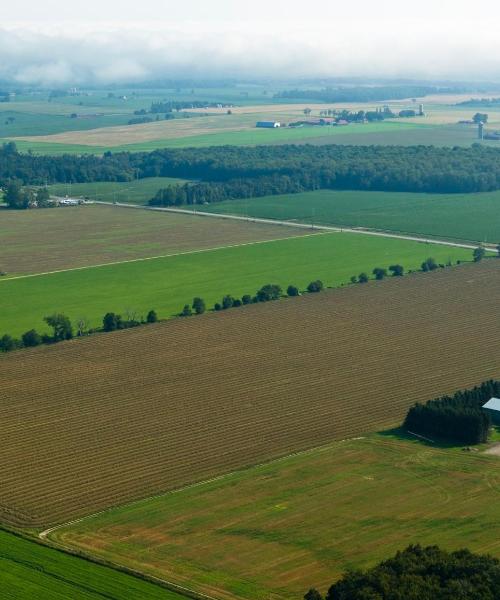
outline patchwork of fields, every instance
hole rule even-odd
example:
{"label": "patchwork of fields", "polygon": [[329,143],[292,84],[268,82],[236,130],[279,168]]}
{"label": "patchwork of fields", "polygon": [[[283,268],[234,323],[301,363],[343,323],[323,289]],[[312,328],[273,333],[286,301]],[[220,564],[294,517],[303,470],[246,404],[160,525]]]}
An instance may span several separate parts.
{"label": "patchwork of fields", "polygon": [[313,586],[323,592],[346,570],[370,566],[412,543],[440,546],[450,550],[462,548],[465,542],[471,550],[500,557],[500,518],[499,497],[500,465],[498,458],[428,445],[406,439],[394,432],[366,438],[339,442],[302,454],[226,476],[216,481],[113,510],[57,531],[51,537],[71,547],[82,548],[98,555],[159,576],[166,576],[222,599],[258,600],[265,598],[296,600]]}
{"label": "patchwork of fields", "polygon": [[307,232],[291,228],[240,221],[203,219],[181,214],[163,213],[100,205],[88,205],[37,211],[2,211],[0,215],[0,236],[3,245],[2,250],[0,268],[10,276],[46,272],[192,251],[303,235]]}
{"label": "patchwork of fields", "polygon": [[118,332],[5,355],[0,362],[2,418],[0,425],[2,448],[0,507],[3,520],[21,525],[41,526],[155,494],[242,467],[398,423],[411,404],[500,376],[495,349],[499,334],[500,261],[492,259],[478,265],[468,265],[327,292]]}
{"label": "patchwork of fields", "polygon": [[470,241],[495,243],[500,242],[500,192],[472,194],[425,194],[388,192],[319,190],[313,192],[226,201],[206,206],[202,209],[208,212],[240,215],[281,220],[292,220],[301,222],[350,227],[364,227],[390,231]]}
{"label": "patchwork of fields", "polygon": [[[127,310],[143,316],[153,307],[163,319],[179,314],[183,306],[197,296],[204,298],[209,308],[227,293],[239,298],[244,294],[253,294],[266,283],[279,283],[285,291],[290,283],[304,290],[310,281],[320,278],[326,286],[338,286],[349,282],[351,276],[364,272],[371,273],[373,268],[399,263],[408,270],[420,268],[422,262],[431,255],[441,264],[471,259],[471,250],[401,240],[344,233],[312,234],[291,238],[297,230],[282,226],[280,239],[243,245],[235,240],[233,247],[193,252],[158,258],[16,279],[1,278],[0,283],[0,332],[17,336],[32,328],[42,331],[47,330],[42,318],[55,312],[62,312],[74,320],[85,317],[92,326],[102,325],[102,316],[110,311],[123,314]],[[185,227],[201,227],[212,244],[216,243],[218,229],[236,232],[226,221],[186,215]],[[161,223],[173,215],[151,213],[151,217]],[[137,217],[144,212],[124,208]],[[192,233],[192,239],[203,240],[203,235]],[[249,238],[253,229],[250,223],[247,230]],[[172,241],[180,239],[173,232]]]}

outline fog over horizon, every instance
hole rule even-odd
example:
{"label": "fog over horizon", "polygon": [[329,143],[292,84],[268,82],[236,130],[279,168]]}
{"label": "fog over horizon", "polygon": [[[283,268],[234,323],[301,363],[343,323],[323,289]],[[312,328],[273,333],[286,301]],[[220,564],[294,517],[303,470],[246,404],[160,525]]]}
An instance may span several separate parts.
{"label": "fog over horizon", "polygon": [[31,0],[20,0],[2,9],[2,23],[0,27],[0,79],[20,84],[63,85],[107,84],[162,79],[258,78],[371,77],[492,81],[500,82],[500,40],[493,25],[500,16],[500,6],[489,0],[479,0],[473,3],[462,0],[433,2],[427,0],[402,6],[393,0],[374,2],[359,0],[350,4],[312,0],[307,3],[255,0],[250,5],[220,0],[207,3],[196,0],[181,6],[165,0],[145,0],[139,5],[130,0],[102,2],[87,0],[85,5],[54,0],[41,4]]}

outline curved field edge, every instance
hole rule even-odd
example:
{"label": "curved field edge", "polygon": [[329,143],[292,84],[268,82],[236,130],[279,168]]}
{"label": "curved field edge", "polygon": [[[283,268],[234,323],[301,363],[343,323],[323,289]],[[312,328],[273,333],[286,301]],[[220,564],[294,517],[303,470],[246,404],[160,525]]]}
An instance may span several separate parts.
{"label": "curved field edge", "polygon": [[413,403],[471,386],[500,375],[495,346],[499,333],[500,261],[492,259],[478,265],[465,265],[428,274],[418,274],[289,299],[102,335],[4,356],[0,361],[3,454],[0,469],[2,480],[2,513],[4,520],[24,526],[46,526],[199,481],[274,458],[397,423]]}
{"label": "curved field edge", "polygon": [[80,556],[77,550],[68,553],[28,538],[18,533],[0,527],[0,563],[1,567],[0,582],[2,597],[20,600],[29,600],[35,598],[39,600],[96,600],[100,599],[115,600],[180,600],[187,597],[150,581],[145,576],[137,577],[125,568],[115,569],[106,566],[101,559],[91,560]]}
{"label": "curved field edge", "polygon": [[220,597],[255,599],[269,597],[289,600],[299,597],[312,586],[324,591],[344,570],[371,566],[410,543],[435,544],[454,550],[462,548],[464,538],[474,551],[500,556],[498,505],[500,466],[498,459],[480,453],[464,453],[461,448],[445,448],[412,440],[399,430],[335,443],[233,474],[199,486],[115,509],[58,530],[51,535],[57,541],[160,576],[165,572],[178,583],[187,580],[197,589]]}
{"label": "curved field edge", "polygon": [[143,316],[151,309],[155,309],[161,319],[178,315],[183,306],[197,296],[204,298],[210,308],[227,293],[239,298],[244,294],[254,294],[263,284],[279,283],[285,291],[290,283],[304,290],[311,280],[321,279],[327,287],[336,287],[348,283],[351,276],[364,272],[371,274],[372,268],[400,263],[407,269],[418,269],[423,261],[431,255],[440,263],[469,260],[472,254],[470,250],[410,241],[343,233],[317,234],[191,253],[182,255],[124,263],[17,279],[4,279],[0,281],[0,332],[18,335],[33,328],[42,331],[47,330],[42,318],[55,312],[67,314],[73,321],[85,316],[91,326],[101,325],[103,315],[110,311],[123,314],[131,311]]}

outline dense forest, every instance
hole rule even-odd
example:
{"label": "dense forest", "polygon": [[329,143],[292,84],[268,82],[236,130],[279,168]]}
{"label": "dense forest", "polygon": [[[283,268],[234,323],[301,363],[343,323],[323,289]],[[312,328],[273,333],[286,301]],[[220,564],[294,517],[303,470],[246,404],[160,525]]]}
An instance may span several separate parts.
{"label": "dense forest", "polygon": [[[341,189],[448,193],[492,191],[500,188],[500,153],[498,149],[484,147],[477,144],[470,147],[440,148],[429,146],[400,147],[392,146],[327,146],[294,145],[245,147],[227,146],[204,148],[162,149],[147,153],[107,152],[101,157],[90,155],[39,156],[17,152],[14,144],[8,142],[0,151],[0,185],[5,187],[11,180],[17,180],[24,185],[37,185],[60,182],[128,181],[133,179],[159,176],[195,179],[199,183],[176,189],[174,203],[195,202],[212,202],[225,199],[297,192],[319,189]],[[157,201],[167,197],[167,192],[160,192]]]}
{"label": "dense forest", "polygon": [[486,442],[491,424],[490,416],[481,407],[492,397],[498,397],[500,393],[500,382],[490,380],[470,390],[459,391],[452,396],[447,396],[429,401],[425,404],[418,403],[410,409],[404,423],[404,427],[408,430],[418,434],[435,436],[466,444],[473,444]]}
{"label": "dense forest", "polygon": [[[328,590],[325,600],[498,600],[500,587],[500,561],[487,555],[477,555],[466,549],[449,553],[436,546],[424,547],[413,545],[391,558],[366,571],[351,571],[346,574]],[[322,600],[321,594],[313,588],[304,596],[305,600]]]}
{"label": "dense forest", "polygon": [[452,89],[433,86],[405,85],[386,85],[382,86],[356,86],[330,87],[319,90],[303,90],[295,89],[282,91],[275,94],[274,98],[313,100],[320,102],[334,103],[343,102],[365,102],[403,99],[423,97],[430,94],[443,93],[451,93]]}
{"label": "dense forest", "polygon": [[457,103],[457,106],[475,106],[488,107],[492,107],[500,105],[500,98],[470,98],[472,99]]}

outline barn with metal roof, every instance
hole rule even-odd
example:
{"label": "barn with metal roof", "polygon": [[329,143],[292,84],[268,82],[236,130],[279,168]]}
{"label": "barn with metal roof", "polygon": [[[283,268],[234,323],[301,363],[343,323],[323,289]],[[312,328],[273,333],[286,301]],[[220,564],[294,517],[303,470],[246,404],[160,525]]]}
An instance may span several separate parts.
{"label": "barn with metal roof", "polygon": [[494,397],[484,404],[482,408],[491,416],[493,423],[500,425],[500,399]]}

